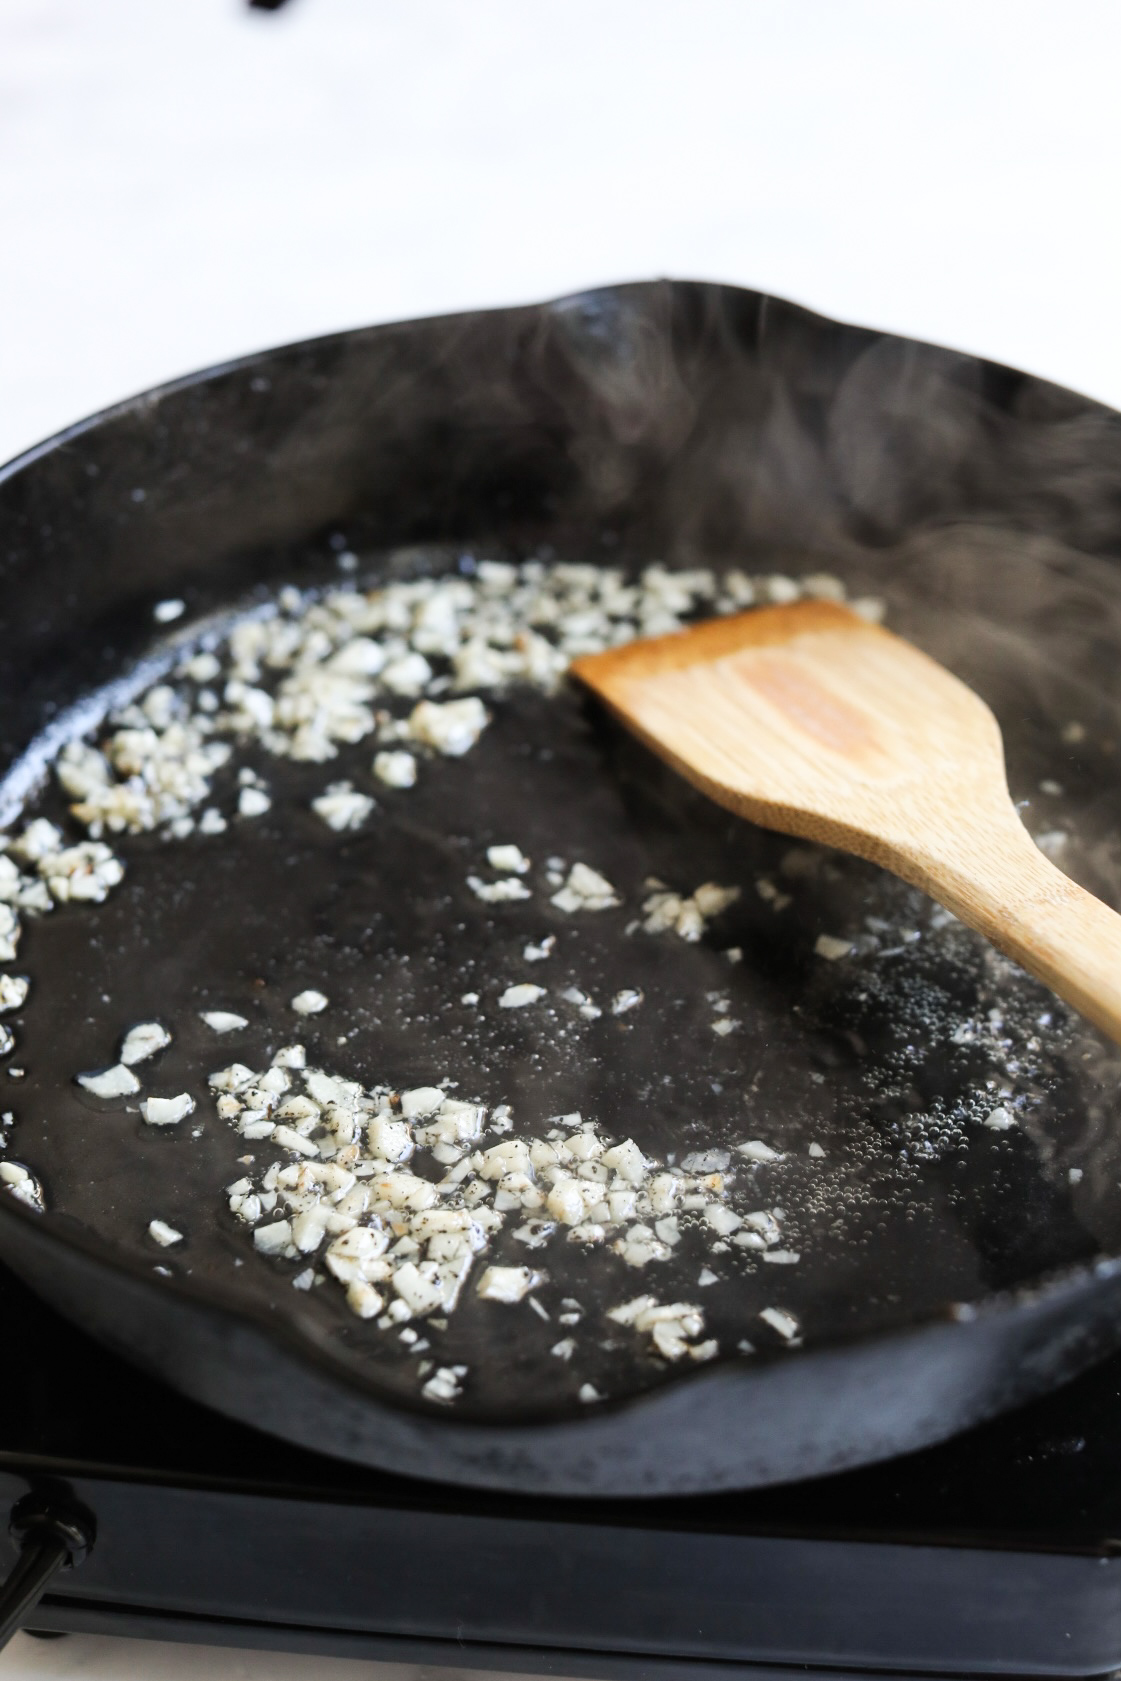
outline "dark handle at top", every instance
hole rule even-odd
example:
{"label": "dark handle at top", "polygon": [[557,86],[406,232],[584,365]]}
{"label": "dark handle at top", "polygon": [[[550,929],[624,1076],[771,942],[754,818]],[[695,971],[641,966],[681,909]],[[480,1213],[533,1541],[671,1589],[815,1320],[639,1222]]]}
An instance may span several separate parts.
{"label": "dark handle at top", "polygon": [[64,1568],[71,1568],[83,1562],[93,1544],[95,1527],[91,1516],[72,1507],[61,1507],[30,1494],[18,1503],[11,1515],[10,1532],[20,1547],[19,1558],[7,1581],[0,1588],[0,1651],[22,1626],[56,1575]]}

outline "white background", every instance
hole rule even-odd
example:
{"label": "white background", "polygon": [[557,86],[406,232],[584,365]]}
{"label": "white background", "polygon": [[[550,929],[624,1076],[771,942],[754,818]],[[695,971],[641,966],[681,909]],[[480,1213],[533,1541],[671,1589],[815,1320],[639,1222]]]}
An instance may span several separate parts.
{"label": "white background", "polygon": [[[1043,374],[1121,406],[1121,4],[1105,0],[294,0],[281,14],[249,13],[238,0],[0,0],[0,460],[87,412],[155,382],[253,348],[371,321],[543,298],[601,282],[666,275],[719,279],[773,291],[835,315],[966,348]],[[359,1677],[377,1666],[73,1640],[45,1645],[19,1639],[0,1660],[0,1678],[161,1676],[161,1681]]]}
{"label": "white background", "polygon": [[277,14],[247,11],[240,0],[0,0],[0,460],[90,410],[158,380],[254,347],[380,319],[536,299],[600,282],[665,274],[726,280],[774,291],[840,316],[989,354],[1121,404],[1121,99],[1121,5],[1108,0],[299,0]]}

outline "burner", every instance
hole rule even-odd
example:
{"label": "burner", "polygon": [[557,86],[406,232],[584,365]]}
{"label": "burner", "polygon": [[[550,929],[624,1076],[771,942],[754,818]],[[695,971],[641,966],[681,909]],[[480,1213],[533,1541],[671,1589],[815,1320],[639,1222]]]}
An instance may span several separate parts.
{"label": "burner", "polygon": [[[737,1495],[672,1500],[583,1502],[478,1493],[381,1474],[293,1448],[198,1407],[129,1367],[49,1312],[10,1275],[0,1272],[0,1315],[9,1352],[0,1397],[0,1491],[6,1512],[33,1497],[91,1513],[98,1538],[82,1569],[60,1574],[31,1619],[37,1629],[96,1631],[448,1665],[609,1677],[691,1668],[710,1661],[937,1674],[1096,1675],[1121,1665],[1117,1604],[1121,1538],[1121,1357],[1035,1405],[925,1452],[840,1476]],[[14,1564],[14,1547],[4,1540],[3,1572]]]}

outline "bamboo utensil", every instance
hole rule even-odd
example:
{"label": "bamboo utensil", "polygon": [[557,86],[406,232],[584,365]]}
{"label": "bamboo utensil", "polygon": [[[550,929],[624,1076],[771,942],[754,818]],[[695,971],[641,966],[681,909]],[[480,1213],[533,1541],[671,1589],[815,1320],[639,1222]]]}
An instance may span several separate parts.
{"label": "bamboo utensil", "polygon": [[572,669],[643,741],[716,802],[763,826],[826,844],[871,860],[925,891],[1046,984],[1111,1038],[1121,1043],[1121,916],[1068,878],[1039,851],[1021,822],[1008,793],[1000,728],[988,706],[961,681],[902,639],[832,602],[803,602],[704,622],[688,630],[578,659]]}

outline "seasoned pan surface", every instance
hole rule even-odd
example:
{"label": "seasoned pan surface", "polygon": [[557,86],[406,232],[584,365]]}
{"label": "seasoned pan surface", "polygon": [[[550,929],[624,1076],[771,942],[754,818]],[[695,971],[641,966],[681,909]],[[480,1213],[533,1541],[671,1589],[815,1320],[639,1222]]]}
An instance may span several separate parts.
{"label": "seasoned pan surface", "polygon": [[[493,722],[464,757],[423,756],[415,788],[389,789],[371,777],[372,738],[343,746],[329,765],[289,761],[245,740],[212,781],[224,832],[111,837],[126,874],[101,905],[65,905],[27,924],[17,966],[32,988],[17,1020],[6,1153],[42,1183],[44,1214],[4,1201],[4,1254],[67,1310],[196,1394],[318,1447],[425,1474],[530,1487],[668,1490],[772,1480],[913,1446],[1061,1379],[1112,1342],[1121,1174],[1112,1118],[1119,1057],[1035,984],[914,893],[859,862],[797,848],[709,807],[570,691],[517,686],[485,696]],[[721,290],[650,287],[532,311],[390,330],[275,354],[98,422],[8,479],[12,805],[29,779],[28,747],[49,726],[48,753],[92,720],[64,712],[114,680],[141,694],[206,640],[221,651],[229,614],[300,613],[325,591],[478,574],[480,561],[595,564],[632,584],[653,560],[782,578],[826,572],[885,601],[890,622],[958,670],[998,711],[1025,820],[1087,885],[1115,900],[1119,886],[1112,561],[1116,429],[1103,410],[946,354],[859,334]],[[614,1244],[572,1243],[563,1227],[530,1245],[510,1218],[490,1238],[455,1309],[385,1324],[357,1317],[328,1271],[306,1289],[307,1256],[261,1256],[222,1190],[279,1155],[221,1119],[207,1077],[235,1058],[256,1071],[297,1038],[315,1068],[397,1092],[430,1086],[512,1115],[509,1135],[542,1139],[576,1111],[609,1143],[633,1138],[653,1166],[723,1173],[733,1217],[769,1212],[782,1236],[744,1248],[696,1208],[666,1252],[638,1266]],[[139,1074],[150,1091],[191,1093],[197,1108],[183,1125],[151,1127],[134,1101],[95,1098],[73,1076],[112,1062],[124,1029],[156,1018],[174,1038]],[[711,1359],[676,1358],[610,1311],[643,1294],[698,1309]],[[740,889],[694,941],[645,926],[655,882],[686,895],[704,881]],[[516,844],[530,861],[524,899],[489,903],[473,890],[494,844]],[[578,860],[603,873],[619,902],[586,916],[553,904],[555,882]],[[355,831],[332,831],[310,803],[340,780],[377,798]],[[517,1304],[478,1297],[485,1265],[529,1266],[541,1279]],[[245,774],[261,778],[272,804],[251,822],[236,819]],[[67,825],[66,803],[49,781],[26,809]],[[236,1011],[249,1025],[218,1041],[198,1012]],[[318,1015],[294,1015],[292,997],[314,987],[330,1001]],[[186,603],[169,636],[151,614],[168,597]],[[499,1005],[509,986],[545,986],[526,1008]],[[183,1235],[165,1250],[148,1233],[154,1218]],[[420,1151],[416,1171],[434,1180],[446,1169]],[[438,1371],[455,1374],[449,1395],[424,1388]],[[1073,439],[1085,471],[1071,487]]]}

